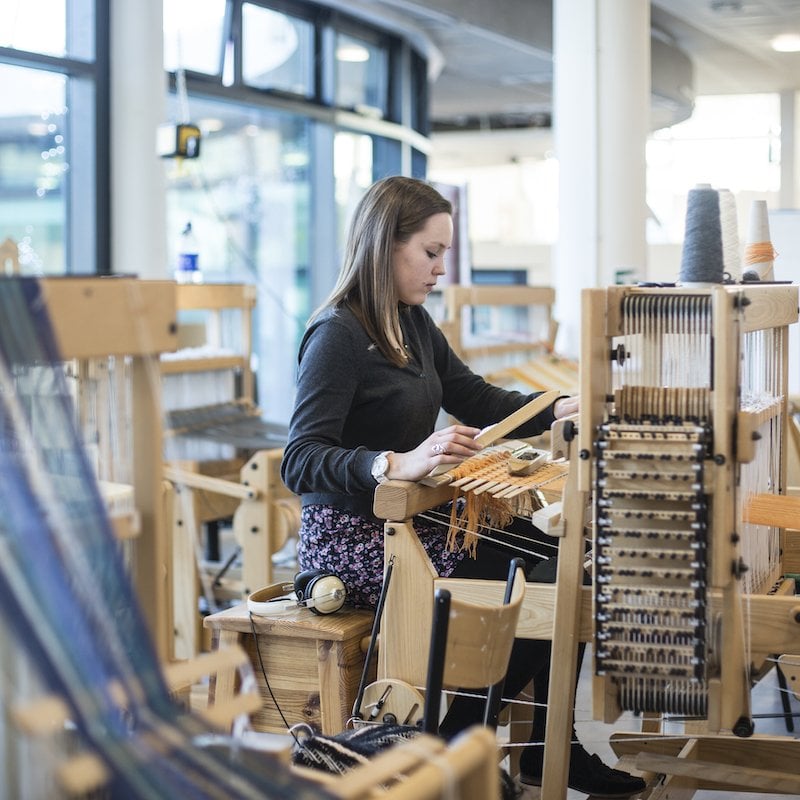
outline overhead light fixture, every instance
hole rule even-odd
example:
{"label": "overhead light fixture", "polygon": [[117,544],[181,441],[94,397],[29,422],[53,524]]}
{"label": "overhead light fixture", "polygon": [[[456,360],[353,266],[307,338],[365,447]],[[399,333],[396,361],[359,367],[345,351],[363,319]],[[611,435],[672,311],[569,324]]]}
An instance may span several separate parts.
{"label": "overhead light fixture", "polygon": [[336,58],[340,61],[355,63],[359,63],[368,61],[370,56],[368,49],[366,47],[352,43],[347,43],[339,46],[336,50]]}
{"label": "overhead light fixture", "polygon": [[781,52],[800,52],[800,34],[794,33],[788,33],[786,34],[781,34],[772,39],[770,43],[774,51]]}

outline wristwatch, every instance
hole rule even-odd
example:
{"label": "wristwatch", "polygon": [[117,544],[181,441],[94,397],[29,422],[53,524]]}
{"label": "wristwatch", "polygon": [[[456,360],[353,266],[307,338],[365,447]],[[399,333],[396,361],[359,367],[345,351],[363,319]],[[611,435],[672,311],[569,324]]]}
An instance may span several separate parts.
{"label": "wristwatch", "polygon": [[387,482],[389,480],[386,475],[389,467],[388,455],[393,451],[385,451],[378,454],[373,460],[371,468],[371,474],[378,484]]}

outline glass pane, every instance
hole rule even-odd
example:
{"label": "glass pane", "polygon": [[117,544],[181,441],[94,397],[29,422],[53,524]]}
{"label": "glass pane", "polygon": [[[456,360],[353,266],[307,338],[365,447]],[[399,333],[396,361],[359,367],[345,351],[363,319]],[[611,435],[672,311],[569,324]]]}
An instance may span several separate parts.
{"label": "glass pane", "polygon": [[68,171],[66,126],[67,120],[66,98],[68,80],[64,75],[0,64],[0,84],[4,87],[0,113],[0,124],[3,134],[0,144],[0,241],[8,236],[16,241],[20,252],[20,271],[24,274],[60,274],[66,271],[65,239],[66,233],[67,175]]}
{"label": "glass pane", "polygon": [[66,56],[66,0],[18,0],[14,2],[0,2],[0,46],[8,47],[56,56]]}
{"label": "glass pane", "polygon": [[180,68],[215,75],[220,74],[223,48],[223,28],[226,0],[164,0],[163,6],[164,16],[164,65],[166,70],[175,71]]}
{"label": "glass pane", "polygon": [[340,107],[373,113],[381,117],[386,116],[388,107],[388,55],[386,51],[374,44],[343,33],[337,33],[335,46],[336,62],[335,104]]}
{"label": "glass pane", "polygon": [[344,247],[347,226],[358,202],[372,183],[373,169],[373,141],[372,136],[345,131],[338,131],[335,135],[334,150],[335,201],[337,214],[337,265],[341,263]]}
{"label": "glass pane", "polygon": [[245,3],[243,7],[242,39],[243,79],[246,84],[263,89],[276,89],[305,96],[313,96],[314,30],[310,23],[279,12]]}
{"label": "glass pane", "polygon": [[265,365],[258,372],[258,402],[268,419],[288,423],[293,399],[286,387],[294,386],[297,348],[311,309],[308,288],[310,249],[310,122],[306,119],[292,114],[191,97],[192,116],[204,132],[201,158],[181,164],[167,161],[167,215],[171,263],[176,263],[180,233],[189,220],[199,244],[199,266],[206,282],[235,281],[258,286],[254,339],[257,362]]}
{"label": "glass pane", "polygon": [[739,232],[747,232],[751,199],[766,199],[770,206],[779,204],[780,178],[780,99],[778,94],[698,97],[691,119],[653,133],[647,144],[647,203],[651,212],[648,222],[648,241],[652,243],[679,243],[683,241],[688,192],[700,178],[716,188],[728,188],[736,195]]}

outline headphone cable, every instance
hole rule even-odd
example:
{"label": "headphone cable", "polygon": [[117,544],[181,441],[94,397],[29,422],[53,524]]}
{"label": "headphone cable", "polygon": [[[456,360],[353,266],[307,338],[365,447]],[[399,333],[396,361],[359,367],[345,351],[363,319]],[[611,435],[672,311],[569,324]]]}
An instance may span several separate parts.
{"label": "headphone cable", "polygon": [[288,722],[274,694],[269,682],[260,650],[260,645],[258,635],[255,626],[252,612],[249,612],[249,618],[251,629],[254,639],[256,653],[262,674],[269,694],[288,732],[299,747],[304,747]]}

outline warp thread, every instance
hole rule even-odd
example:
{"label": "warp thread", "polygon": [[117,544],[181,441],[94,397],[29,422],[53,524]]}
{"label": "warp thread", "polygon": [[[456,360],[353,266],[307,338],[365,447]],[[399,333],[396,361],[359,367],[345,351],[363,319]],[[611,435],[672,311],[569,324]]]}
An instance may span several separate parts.
{"label": "warp thread", "polygon": [[699,186],[689,191],[687,202],[685,233],[681,259],[680,280],[681,284],[709,284],[722,283],[725,269],[724,265],[720,207],[720,195],[718,191],[706,186]]}
{"label": "warp thread", "polygon": [[[511,520],[513,515],[509,502],[493,497],[489,492],[478,494],[471,491],[464,491],[459,487],[454,487],[446,549],[452,552],[465,551],[472,558],[476,558],[478,532],[481,527],[504,528]],[[466,460],[449,471],[452,482],[471,474],[487,464],[509,458],[508,452],[489,451]],[[463,537],[460,547],[457,542],[458,532],[463,532]],[[463,496],[463,503],[458,502]]]}

